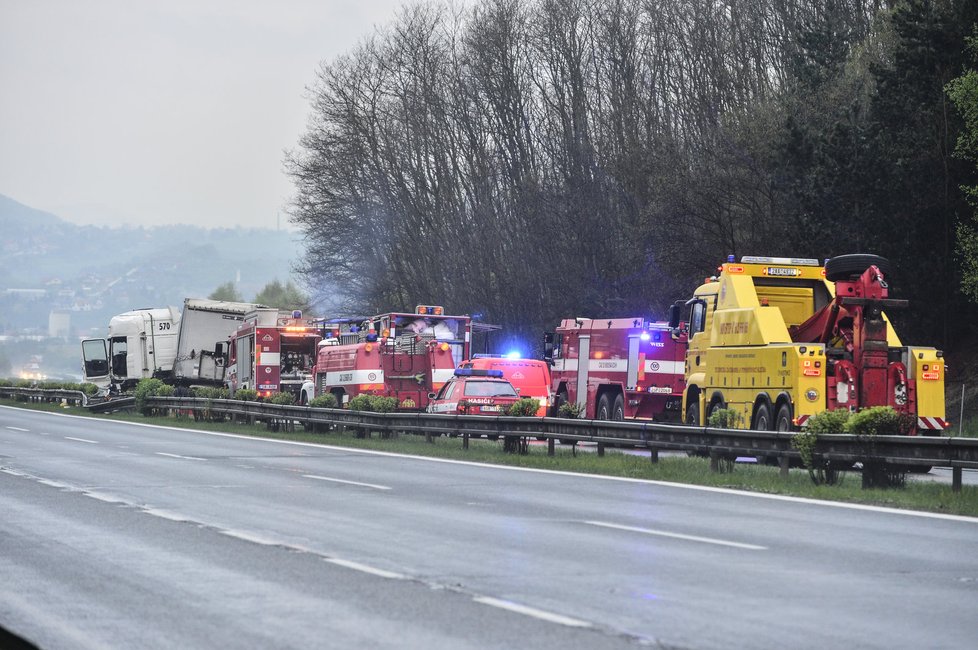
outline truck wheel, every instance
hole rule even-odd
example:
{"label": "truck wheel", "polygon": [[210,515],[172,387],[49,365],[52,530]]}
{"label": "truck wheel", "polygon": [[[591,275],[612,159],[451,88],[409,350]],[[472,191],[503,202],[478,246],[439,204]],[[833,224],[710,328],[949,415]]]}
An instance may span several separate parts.
{"label": "truck wheel", "polygon": [[757,407],[751,426],[751,429],[761,431],[769,431],[773,429],[773,423],[770,406],[766,401],[760,403]]}
{"label": "truck wheel", "polygon": [[890,262],[885,258],[870,254],[850,254],[833,257],[825,262],[826,279],[832,282],[848,280],[853,276],[861,275],[871,266],[877,266],[885,276],[889,277],[891,268]]}
{"label": "truck wheel", "polygon": [[[558,393],[555,402],[554,416],[559,418],[559,407],[568,402],[568,394],[566,390],[562,388]],[[558,438],[558,442],[561,444],[570,445],[576,445],[578,441],[570,439],[564,439]]]}
{"label": "truck wheel", "polygon": [[793,423],[793,419],[791,406],[785,403],[778,408],[776,417],[775,418],[775,431],[782,432],[788,432],[792,431]]}
{"label": "truck wheel", "polygon": [[[692,426],[700,426],[700,412],[698,399],[692,399],[688,405],[686,410],[685,423]],[[705,452],[693,451],[687,451],[687,457],[705,457],[709,455]]]}
{"label": "truck wheel", "polygon": [[616,397],[611,412],[611,419],[615,421],[623,421],[624,419],[623,396],[619,394]]}
{"label": "truck wheel", "polygon": [[607,392],[600,397],[597,407],[595,418],[597,420],[606,420],[610,419],[610,414],[611,410],[610,403]]}
{"label": "truck wheel", "polygon": [[553,403],[551,417],[559,417],[560,407],[564,404],[568,403],[568,395],[566,390],[562,388],[557,394],[555,398]]}

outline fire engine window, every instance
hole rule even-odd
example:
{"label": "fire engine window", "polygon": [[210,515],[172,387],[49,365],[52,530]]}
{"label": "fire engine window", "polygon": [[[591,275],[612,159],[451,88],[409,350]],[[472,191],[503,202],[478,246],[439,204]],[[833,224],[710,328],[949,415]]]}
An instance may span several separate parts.
{"label": "fire engine window", "polygon": [[468,397],[519,397],[509,382],[501,381],[469,381],[465,383],[464,391],[464,395]]}

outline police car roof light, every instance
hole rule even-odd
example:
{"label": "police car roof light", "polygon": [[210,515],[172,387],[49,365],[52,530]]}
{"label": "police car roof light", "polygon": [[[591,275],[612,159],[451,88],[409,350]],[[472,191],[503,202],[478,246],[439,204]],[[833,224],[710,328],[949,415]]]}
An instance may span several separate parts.
{"label": "police car roof light", "polygon": [[455,376],[464,377],[487,377],[502,378],[504,373],[500,370],[490,369],[457,368],[454,372]]}

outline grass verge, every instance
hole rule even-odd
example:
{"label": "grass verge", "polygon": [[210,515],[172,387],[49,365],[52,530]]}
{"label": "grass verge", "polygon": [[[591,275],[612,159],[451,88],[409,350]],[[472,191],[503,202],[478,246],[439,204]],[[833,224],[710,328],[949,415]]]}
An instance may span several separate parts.
{"label": "grass verge", "polygon": [[978,486],[964,486],[961,492],[953,493],[949,484],[909,480],[903,488],[862,490],[860,473],[850,471],[838,485],[814,485],[805,470],[792,469],[787,479],[782,479],[777,468],[751,464],[737,464],[731,473],[711,473],[707,459],[667,456],[652,464],[648,456],[610,452],[603,457],[587,452],[574,453],[570,448],[558,448],[554,457],[547,456],[546,445],[531,445],[527,455],[503,453],[502,442],[472,439],[469,450],[462,449],[462,438],[438,437],[428,444],[423,436],[401,435],[391,438],[381,438],[376,433],[367,438],[358,438],[350,431],[333,431],[326,433],[270,431],[263,423],[253,425],[229,422],[199,422],[188,416],[161,416],[147,417],[136,414],[92,415],[79,408],[50,404],[0,400],[0,404],[100,418],[297,441],[501,465],[684,483],[764,493],[972,516],[978,517]]}

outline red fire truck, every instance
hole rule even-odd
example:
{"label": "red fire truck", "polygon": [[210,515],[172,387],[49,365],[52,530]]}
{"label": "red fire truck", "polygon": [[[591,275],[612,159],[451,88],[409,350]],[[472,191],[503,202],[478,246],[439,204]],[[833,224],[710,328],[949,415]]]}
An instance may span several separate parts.
{"label": "red fire truck", "polygon": [[453,376],[455,367],[470,356],[472,324],[470,316],[447,316],[441,306],[419,305],[414,313],[387,313],[365,319],[356,325],[347,320],[335,321],[331,330],[329,324],[318,349],[313,380],[304,383],[301,399],[304,404],[317,395],[333,394],[341,406],[357,395],[363,393],[397,398],[401,410],[424,410],[428,404],[428,394],[436,392]]}
{"label": "red fire truck", "polygon": [[545,358],[552,363],[552,388],[554,396],[554,413],[562,403],[575,403],[582,408],[581,416],[589,419],[620,420],[627,418],[640,418],[661,421],[680,421],[687,345],[685,328],[662,322],[653,322],[640,318],[595,319],[582,318],[564,319],[556,331],[545,336]]}
{"label": "red fire truck", "polygon": [[265,397],[281,392],[290,392],[298,397],[302,386],[311,376],[316,354],[317,344],[323,336],[315,320],[303,317],[301,311],[282,311],[272,308],[257,308],[247,313],[241,325],[229,338],[229,356],[225,382],[232,396],[237,389],[253,389]]}

